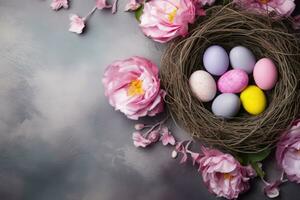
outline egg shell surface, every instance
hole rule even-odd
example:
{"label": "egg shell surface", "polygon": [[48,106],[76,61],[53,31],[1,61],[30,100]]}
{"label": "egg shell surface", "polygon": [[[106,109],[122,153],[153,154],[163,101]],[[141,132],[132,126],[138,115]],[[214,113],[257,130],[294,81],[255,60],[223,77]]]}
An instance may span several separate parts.
{"label": "egg shell surface", "polygon": [[255,56],[254,55],[248,48],[241,46],[237,46],[233,48],[232,48],[229,54],[230,61],[232,68],[237,69],[241,69],[250,74],[253,72],[254,66],[256,62]]}
{"label": "egg shell surface", "polygon": [[240,98],[243,106],[245,110],[249,113],[253,115],[257,115],[261,113],[265,110],[267,102],[266,97],[264,93],[259,87],[253,85],[250,85],[240,94]]}
{"label": "egg shell surface", "polygon": [[220,92],[225,93],[239,93],[244,89],[247,87],[249,79],[248,76],[248,74],[244,71],[240,69],[234,69],[232,70],[231,70],[222,75],[218,81],[218,88]]}
{"label": "egg shell surface", "polygon": [[239,112],[241,104],[239,97],[237,95],[230,93],[223,93],[225,94],[221,94],[215,98],[212,104],[212,112],[217,116],[219,116],[225,118],[231,118],[233,117]]}
{"label": "egg shell surface", "polygon": [[193,93],[197,98],[198,99],[203,102],[208,102],[212,100],[215,96],[217,91],[216,83],[212,76],[207,72],[203,70],[199,70],[194,72],[193,72],[189,79],[189,83],[191,90]]}
{"label": "egg shell surface", "polygon": [[271,59],[267,58],[262,58],[256,63],[254,68],[253,75],[255,82],[257,86],[264,90],[268,90],[272,89],[275,85],[277,81],[278,77],[278,74],[277,69],[275,65]]}
{"label": "egg shell surface", "polygon": [[213,75],[219,76],[226,72],[229,66],[229,57],[225,49],[222,47],[218,45],[213,45],[206,49],[203,56],[203,64],[206,70]]}

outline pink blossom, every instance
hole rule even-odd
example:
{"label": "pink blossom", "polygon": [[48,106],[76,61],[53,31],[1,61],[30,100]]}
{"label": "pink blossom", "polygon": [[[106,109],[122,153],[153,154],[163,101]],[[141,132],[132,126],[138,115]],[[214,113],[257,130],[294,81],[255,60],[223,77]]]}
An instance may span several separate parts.
{"label": "pink blossom", "polygon": [[255,174],[253,168],[249,166],[247,167],[242,166],[234,157],[229,154],[225,154],[215,149],[209,149],[203,147],[202,149],[203,155],[199,162],[199,166],[202,173],[203,180],[206,186],[208,187],[209,191],[215,194],[219,197],[224,197],[228,199],[234,199],[238,198],[239,194],[248,190],[249,188],[249,179]]}
{"label": "pink blossom", "polygon": [[134,11],[138,9],[142,5],[140,0],[128,0],[130,1],[126,4],[125,9],[125,11]]}
{"label": "pink blossom", "polygon": [[153,130],[155,131],[151,131],[148,136],[147,139],[151,141],[153,143],[157,142],[160,138],[160,135],[158,130]]}
{"label": "pink blossom", "polygon": [[164,101],[165,91],[160,88],[160,81],[158,77],[158,69],[156,65],[149,60],[144,58],[135,56],[128,59],[116,61],[109,65],[105,71],[102,81],[104,85],[105,92],[105,96],[107,96],[111,105],[117,110],[119,110],[127,116],[128,118],[136,120],[140,117],[149,116],[154,116],[164,110]]}
{"label": "pink blossom", "polygon": [[179,36],[186,36],[188,32],[188,24],[194,22],[195,18],[195,8],[194,4],[192,0],[152,0],[145,3],[144,6],[143,13],[140,18],[140,26],[144,34],[149,37],[156,41],[161,43],[165,43]]}
{"label": "pink blossom", "polygon": [[294,123],[294,124],[281,138],[277,144],[276,155],[276,159],[278,164],[283,170],[286,174],[288,179],[297,183],[300,183],[300,130],[300,119]]}
{"label": "pink blossom", "polygon": [[256,12],[262,14],[266,14],[271,12],[275,12],[279,16],[285,17],[290,16],[294,9],[295,9],[295,5],[294,0],[234,0],[232,1],[240,7],[247,10]]}
{"label": "pink blossom", "polygon": [[148,139],[146,139],[146,138],[142,136],[140,132],[134,132],[132,136],[133,142],[136,147],[141,147],[145,148],[146,147],[150,144],[153,143]]}
{"label": "pink blossom", "polygon": [[293,24],[293,28],[296,30],[300,29],[300,15],[298,15],[293,18],[294,19]]}
{"label": "pink blossom", "polygon": [[264,192],[266,195],[267,196],[270,198],[274,198],[278,197],[280,193],[279,190],[279,186],[282,182],[279,180],[277,181],[275,181],[271,183],[265,183],[267,184],[264,188]]}
{"label": "pink blossom", "polygon": [[107,5],[107,0],[96,0],[96,5],[97,9],[101,9],[100,10],[107,8],[111,8],[112,6],[108,4]]}
{"label": "pink blossom", "polygon": [[84,18],[79,17],[78,15],[72,14],[70,17],[71,22],[70,25],[69,31],[72,32],[79,34],[81,34],[85,26],[85,23]]}
{"label": "pink blossom", "polygon": [[161,140],[163,145],[165,146],[169,144],[171,145],[175,145],[176,142],[174,137],[173,136],[165,126],[162,130],[162,135],[160,139]]}
{"label": "pink blossom", "polygon": [[52,0],[52,1],[51,5],[50,5],[53,10],[58,10],[63,7],[63,8],[67,9],[68,7],[68,0]]}
{"label": "pink blossom", "polygon": [[[181,153],[182,155],[182,157],[180,163],[181,164],[186,162],[188,158],[187,152],[187,148],[182,144],[186,141],[182,141],[178,143],[177,143],[175,147],[175,151],[178,153]],[[191,143],[189,141],[189,144],[187,146]]]}

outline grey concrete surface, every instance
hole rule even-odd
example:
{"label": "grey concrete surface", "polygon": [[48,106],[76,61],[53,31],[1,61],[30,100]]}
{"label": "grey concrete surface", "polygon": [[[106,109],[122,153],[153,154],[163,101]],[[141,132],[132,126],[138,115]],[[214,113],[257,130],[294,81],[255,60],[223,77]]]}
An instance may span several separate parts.
{"label": "grey concrete surface", "polygon": [[[115,112],[104,97],[101,79],[105,67],[114,60],[136,55],[145,56],[158,64],[164,47],[151,41],[143,36],[132,14],[121,12],[126,2],[121,0],[119,6],[120,10],[115,16],[106,11],[97,11],[88,22],[88,28],[84,35],[80,36],[68,32],[70,13],[86,14],[93,6],[95,0],[72,0],[70,10],[52,11],[49,6],[51,0],[0,0],[0,200],[172,200],[209,200],[217,199],[206,190],[200,176],[190,164],[180,166],[177,161],[170,158],[171,149],[158,145],[146,151],[134,148],[131,138],[134,122],[127,119],[121,113]],[[282,187],[280,199],[291,200],[300,199],[299,185],[290,183]],[[261,191],[261,181],[253,181],[252,189],[240,197],[245,200],[266,199]],[[270,159],[266,165],[271,176],[275,177],[277,173],[276,167]],[[174,134],[179,138],[189,137],[182,131],[171,124]]]}

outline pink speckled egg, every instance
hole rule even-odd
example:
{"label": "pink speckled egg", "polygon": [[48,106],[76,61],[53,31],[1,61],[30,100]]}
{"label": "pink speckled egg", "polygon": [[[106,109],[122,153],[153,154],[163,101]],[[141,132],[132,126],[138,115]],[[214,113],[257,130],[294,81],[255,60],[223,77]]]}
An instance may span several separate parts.
{"label": "pink speckled egg", "polygon": [[278,75],[277,69],[275,65],[271,59],[267,58],[262,58],[256,63],[253,71],[253,75],[256,85],[260,88],[264,90],[268,90],[272,89],[275,85],[277,81]]}
{"label": "pink speckled egg", "polygon": [[239,93],[244,89],[247,87],[249,79],[247,73],[244,71],[240,69],[235,69],[231,70],[222,75],[218,81],[218,88],[220,92],[225,93]]}

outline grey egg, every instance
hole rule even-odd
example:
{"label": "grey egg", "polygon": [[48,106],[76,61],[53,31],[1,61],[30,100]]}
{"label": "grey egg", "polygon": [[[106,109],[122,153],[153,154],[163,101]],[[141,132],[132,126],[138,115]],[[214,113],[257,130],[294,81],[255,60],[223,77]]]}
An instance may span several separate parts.
{"label": "grey egg", "polygon": [[253,72],[254,66],[256,62],[256,60],[254,55],[248,48],[241,46],[236,46],[230,51],[229,55],[232,68],[237,69],[241,69],[250,74]]}
{"label": "grey egg", "polygon": [[231,118],[235,116],[239,112],[241,104],[239,97],[237,95],[230,93],[225,93],[221,94],[215,98],[212,104],[212,112],[217,116],[225,118]]}

